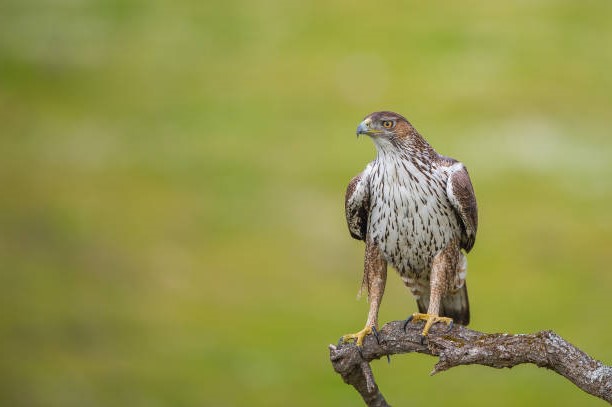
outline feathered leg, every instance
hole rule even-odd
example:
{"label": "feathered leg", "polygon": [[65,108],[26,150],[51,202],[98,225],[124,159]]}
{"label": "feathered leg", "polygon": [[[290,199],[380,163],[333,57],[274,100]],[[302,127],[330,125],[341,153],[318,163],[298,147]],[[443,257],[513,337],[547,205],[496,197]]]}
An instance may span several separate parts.
{"label": "feathered leg", "polygon": [[385,288],[387,271],[387,263],[383,258],[377,246],[372,242],[366,239],[366,246],[364,260],[364,275],[362,289],[364,285],[368,291],[368,298],[370,305],[367,320],[364,328],[360,331],[354,334],[350,334],[342,336],[342,342],[346,343],[352,340],[356,341],[357,346],[362,346],[365,336],[371,333],[376,333],[378,312]]}
{"label": "feathered leg", "polygon": [[433,259],[430,277],[430,288],[429,305],[426,314],[416,313],[407,319],[405,325],[411,321],[416,321],[423,320],[426,322],[422,332],[423,337],[427,336],[432,325],[437,322],[442,322],[446,323],[452,327],[453,319],[440,316],[440,308],[442,300],[451,289],[451,286],[454,282],[454,275],[458,269],[458,264],[461,254],[457,242],[453,241],[444,249],[439,252]]}

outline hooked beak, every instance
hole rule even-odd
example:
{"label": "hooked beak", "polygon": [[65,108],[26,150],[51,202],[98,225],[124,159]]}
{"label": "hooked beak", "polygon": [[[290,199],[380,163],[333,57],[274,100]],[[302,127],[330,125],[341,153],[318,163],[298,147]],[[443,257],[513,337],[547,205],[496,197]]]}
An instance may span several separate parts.
{"label": "hooked beak", "polygon": [[371,123],[371,119],[370,118],[366,118],[365,120],[360,123],[356,131],[357,138],[359,135],[364,134],[372,137],[377,135],[382,132],[379,130],[373,129],[370,127]]}
{"label": "hooked beak", "polygon": [[361,122],[357,128],[356,133],[357,137],[358,137],[362,134],[368,134],[369,128],[368,124],[365,119],[364,121]]}

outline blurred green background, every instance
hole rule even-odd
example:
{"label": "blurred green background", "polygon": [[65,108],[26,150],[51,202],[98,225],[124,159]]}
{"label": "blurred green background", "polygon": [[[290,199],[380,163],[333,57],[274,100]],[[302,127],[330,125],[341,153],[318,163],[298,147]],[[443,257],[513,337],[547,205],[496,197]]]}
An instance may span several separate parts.
{"label": "blurred green background", "polygon": [[[376,155],[369,139],[354,140],[355,126],[371,111],[387,109],[403,113],[439,152],[461,159],[471,172],[480,205],[480,231],[470,262],[469,281],[473,329],[492,332],[529,332],[551,328],[598,359],[611,364],[612,162],[612,1],[419,2],[277,1],[157,1],[5,0],[0,5],[0,174],[3,190],[0,205],[0,405],[5,406],[321,406],[360,405],[360,397],[332,371],[326,345],[364,326],[368,302],[355,299],[361,281],[363,245],[349,237],[344,221],[343,196],[347,182]],[[434,377],[428,375],[436,359],[411,354],[372,364],[382,390],[393,405],[501,405],[604,405],[559,376],[530,365],[502,371],[475,366],[457,368]],[[390,273],[380,322],[401,319],[415,311],[415,303],[394,273]]]}

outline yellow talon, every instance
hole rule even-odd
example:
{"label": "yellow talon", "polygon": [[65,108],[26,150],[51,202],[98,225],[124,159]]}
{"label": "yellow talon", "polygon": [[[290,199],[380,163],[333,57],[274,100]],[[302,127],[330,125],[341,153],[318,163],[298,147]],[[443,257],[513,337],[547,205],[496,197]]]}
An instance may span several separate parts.
{"label": "yellow talon", "polygon": [[422,334],[423,337],[427,336],[431,327],[434,323],[441,322],[445,323],[450,326],[452,326],[453,322],[452,318],[445,317],[441,317],[437,315],[433,315],[420,313],[414,313],[410,318],[411,321],[417,321],[421,320],[426,321]]}
{"label": "yellow talon", "polygon": [[372,326],[368,325],[366,325],[362,330],[356,333],[344,335],[342,338],[342,343],[346,343],[351,341],[352,340],[356,340],[356,344],[358,347],[362,347],[364,339],[367,335],[372,333]]}

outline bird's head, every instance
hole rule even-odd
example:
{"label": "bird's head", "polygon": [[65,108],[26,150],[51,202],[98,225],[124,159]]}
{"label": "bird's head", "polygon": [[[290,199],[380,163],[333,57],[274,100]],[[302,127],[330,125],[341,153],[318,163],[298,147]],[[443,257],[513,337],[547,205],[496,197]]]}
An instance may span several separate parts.
{"label": "bird's head", "polygon": [[379,150],[382,149],[386,150],[390,148],[399,148],[399,146],[409,144],[416,138],[422,139],[410,123],[402,116],[396,113],[387,111],[383,111],[373,113],[367,116],[359,125],[356,132],[358,136],[364,134],[371,137]]}

